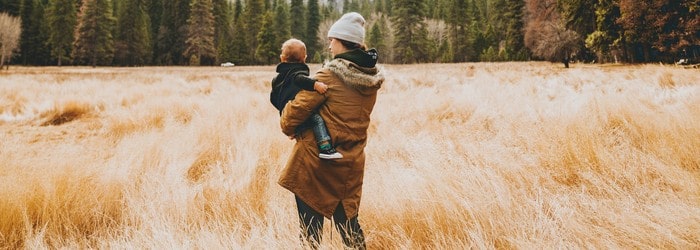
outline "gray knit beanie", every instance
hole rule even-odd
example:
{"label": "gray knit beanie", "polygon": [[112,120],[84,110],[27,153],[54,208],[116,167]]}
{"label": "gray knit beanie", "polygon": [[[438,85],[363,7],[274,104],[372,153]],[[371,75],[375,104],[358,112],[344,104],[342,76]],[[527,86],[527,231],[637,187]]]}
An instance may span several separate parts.
{"label": "gray knit beanie", "polygon": [[328,34],[328,38],[336,38],[347,41],[359,44],[364,44],[365,30],[364,28],[365,20],[359,13],[354,12],[350,12],[345,14],[330,27]]}

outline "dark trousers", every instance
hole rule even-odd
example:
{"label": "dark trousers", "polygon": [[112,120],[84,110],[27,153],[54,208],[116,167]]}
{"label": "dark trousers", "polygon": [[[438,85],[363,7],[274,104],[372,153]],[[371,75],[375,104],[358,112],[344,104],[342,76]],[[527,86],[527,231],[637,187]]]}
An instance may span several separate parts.
{"label": "dark trousers", "polygon": [[[318,248],[321,241],[324,220],[324,216],[315,211],[295,195],[302,231],[302,238],[314,249]],[[359,223],[357,215],[354,218],[348,219],[343,208],[342,203],[339,203],[333,215],[333,220],[336,228],[340,234],[346,247],[356,249],[366,249],[364,235]]]}

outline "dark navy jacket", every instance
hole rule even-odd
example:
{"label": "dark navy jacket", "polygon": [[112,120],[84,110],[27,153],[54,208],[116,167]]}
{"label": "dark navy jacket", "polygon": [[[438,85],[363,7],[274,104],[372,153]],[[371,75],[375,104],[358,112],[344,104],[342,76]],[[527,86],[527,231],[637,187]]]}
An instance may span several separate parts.
{"label": "dark navy jacket", "polygon": [[281,63],[277,65],[276,73],[278,71],[278,75],[274,77],[271,84],[272,90],[270,94],[270,101],[281,113],[287,102],[293,99],[299,91],[304,90],[315,91],[313,87],[316,79],[309,78],[309,69],[307,65],[303,63]]}

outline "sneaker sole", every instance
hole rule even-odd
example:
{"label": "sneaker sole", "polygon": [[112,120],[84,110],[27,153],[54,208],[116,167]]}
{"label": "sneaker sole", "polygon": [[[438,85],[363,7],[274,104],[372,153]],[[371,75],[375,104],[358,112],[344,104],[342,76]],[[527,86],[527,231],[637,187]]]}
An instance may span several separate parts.
{"label": "sneaker sole", "polygon": [[319,157],[322,159],[339,159],[343,158],[343,155],[338,153],[330,155],[324,154],[319,154]]}

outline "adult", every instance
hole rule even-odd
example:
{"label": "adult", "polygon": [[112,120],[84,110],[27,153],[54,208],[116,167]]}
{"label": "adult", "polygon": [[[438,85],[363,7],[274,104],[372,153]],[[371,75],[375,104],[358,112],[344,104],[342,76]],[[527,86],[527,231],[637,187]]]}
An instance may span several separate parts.
{"label": "adult", "polygon": [[[323,95],[313,91],[303,91],[297,94],[294,100],[290,101],[283,110],[280,123],[283,133],[296,139],[296,144],[278,182],[283,187],[294,193],[302,229],[302,236],[311,247],[317,248],[320,244],[324,218],[332,218],[346,246],[351,248],[365,249],[364,235],[358,220],[358,211],[360,204],[365,162],[364,148],[367,142],[367,132],[370,122],[370,115],[376,102],[377,92],[385,79],[377,67],[377,53],[375,49],[367,50],[364,44],[365,31],[364,27],[365,21],[360,14],[353,12],[344,15],[332,25],[328,33],[330,44],[329,48],[333,59],[314,75],[317,80],[328,84],[327,92]],[[318,157],[318,151],[312,130],[304,123],[316,109],[325,121],[337,151],[343,154],[345,158],[332,160],[323,160]]]}

